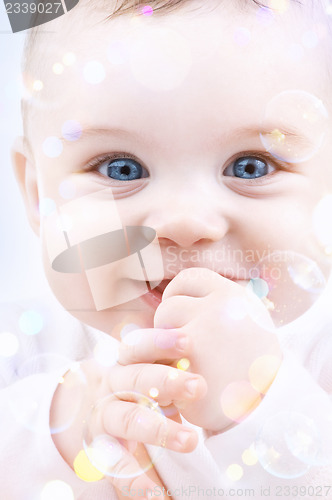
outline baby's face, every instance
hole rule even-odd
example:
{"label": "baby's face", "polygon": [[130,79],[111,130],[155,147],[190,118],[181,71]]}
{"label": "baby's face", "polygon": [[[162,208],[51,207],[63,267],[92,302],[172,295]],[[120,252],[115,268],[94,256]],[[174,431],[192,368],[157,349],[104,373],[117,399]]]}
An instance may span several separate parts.
{"label": "baby's face", "polygon": [[[49,53],[47,64],[50,72],[44,77],[45,107],[32,135],[41,207],[41,231],[47,277],[57,297],[68,310],[87,323],[114,335],[118,334],[118,324],[133,323],[147,327],[153,325],[153,316],[163,288],[182,268],[207,267],[242,284],[250,280],[253,267],[261,268],[271,252],[278,271],[290,270],[289,259],[295,257],[292,273],[311,272],[312,259],[326,277],[329,269],[328,255],[313,231],[312,217],[318,203],[332,188],[331,160],[332,156],[331,120],[328,114],[326,64],[324,58],[324,25],[312,25],[305,7],[293,6],[270,21],[263,12],[232,10],[224,2],[216,9],[201,8],[195,12],[131,18],[126,16],[91,27],[85,26]],[[121,254],[111,262],[99,258],[105,241],[97,235],[113,234],[124,235],[120,227],[142,226],[154,229],[158,238],[149,237],[140,257],[134,250],[130,259]],[[57,257],[71,247],[90,240],[89,256],[99,256],[89,269],[75,271],[70,262],[66,273],[53,269]],[[67,52],[75,54],[77,62],[65,67],[61,75],[52,73],[53,64],[61,61]],[[166,280],[149,293],[146,282]],[[55,219],[62,213],[62,228]]]}

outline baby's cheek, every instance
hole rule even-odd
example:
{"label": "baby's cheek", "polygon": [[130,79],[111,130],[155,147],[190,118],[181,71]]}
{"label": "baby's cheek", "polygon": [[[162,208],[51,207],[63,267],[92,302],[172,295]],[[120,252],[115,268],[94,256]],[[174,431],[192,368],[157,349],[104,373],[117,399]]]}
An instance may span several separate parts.
{"label": "baby's cheek", "polygon": [[96,310],[89,286],[85,276],[83,273],[59,273],[52,268],[48,255],[44,247],[43,254],[43,261],[45,274],[49,284],[53,292],[56,297],[66,310],[70,311],[94,311]]}

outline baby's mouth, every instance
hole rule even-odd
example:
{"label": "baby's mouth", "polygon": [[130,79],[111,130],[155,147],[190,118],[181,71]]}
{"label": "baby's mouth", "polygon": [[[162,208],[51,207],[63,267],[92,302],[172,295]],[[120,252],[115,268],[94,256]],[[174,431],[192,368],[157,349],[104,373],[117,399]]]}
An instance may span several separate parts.
{"label": "baby's mouth", "polygon": [[172,280],[170,279],[164,279],[157,285],[155,284],[159,282],[149,282],[150,287],[151,291],[155,291],[160,294],[162,295],[165,289]]}
{"label": "baby's mouth", "polygon": [[171,279],[165,279],[160,282],[158,281],[148,281],[146,282],[148,290],[148,292],[143,295],[142,294],[142,299],[154,308],[158,307],[162,301],[162,296],[165,289],[169,283],[170,283]]}

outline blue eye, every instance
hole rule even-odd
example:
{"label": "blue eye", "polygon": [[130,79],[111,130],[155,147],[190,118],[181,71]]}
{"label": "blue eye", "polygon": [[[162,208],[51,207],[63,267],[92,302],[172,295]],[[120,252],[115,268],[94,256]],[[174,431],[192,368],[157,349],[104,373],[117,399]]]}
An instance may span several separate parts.
{"label": "blue eye", "polygon": [[239,158],[226,168],[223,175],[230,176],[234,176],[243,179],[253,179],[261,177],[267,175],[275,169],[271,165],[262,159],[257,157],[251,156],[244,156]]}
{"label": "blue eye", "polygon": [[143,177],[147,177],[148,175],[147,171],[136,161],[130,158],[119,158],[104,163],[98,167],[98,171],[102,174],[116,180],[125,181],[137,180]]}

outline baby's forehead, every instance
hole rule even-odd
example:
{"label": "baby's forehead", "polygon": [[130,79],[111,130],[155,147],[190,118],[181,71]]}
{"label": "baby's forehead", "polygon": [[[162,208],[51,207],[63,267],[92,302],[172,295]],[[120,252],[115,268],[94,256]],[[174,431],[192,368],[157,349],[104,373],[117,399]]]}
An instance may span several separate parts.
{"label": "baby's forehead", "polygon": [[[209,2],[198,8],[169,13],[158,16],[129,15],[107,20],[107,10],[100,9],[87,18],[84,3],[75,13],[75,17],[58,19],[51,32],[44,31],[37,41],[41,52],[45,46],[42,68],[29,81],[42,80],[43,90],[34,92],[36,110],[49,110],[56,113],[58,109],[67,107],[73,109],[73,103],[78,108],[84,102],[77,99],[81,88],[86,88],[84,105],[89,105],[91,115],[94,119],[93,99],[107,99],[111,103],[114,98],[113,89],[121,90],[119,96],[123,97],[125,90],[132,94],[135,90],[130,87],[132,73],[146,79],[143,73],[156,72],[160,61],[164,59],[168,65],[175,65],[180,72],[190,65],[194,68],[196,63],[209,59],[209,64],[205,65],[207,80],[209,70],[216,71],[216,65],[222,72],[223,61],[232,49],[236,56],[228,68],[232,73],[225,76],[225,86],[220,86],[220,94],[224,90],[228,92],[227,86],[237,88],[237,80],[251,74],[266,61],[266,65],[272,67],[274,59],[285,60],[290,57],[290,52],[294,51],[294,62],[292,71],[305,64],[306,51],[297,61],[296,49],[301,56],[300,40],[311,30],[315,34],[320,44],[326,35],[323,24],[315,26],[310,16],[311,8],[308,2],[302,5],[292,0],[288,2],[288,10],[273,13],[254,5],[252,0],[235,3],[230,6],[224,2]],[[99,94],[98,78],[102,79],[108,71],[109,93]],[[247,65],[239,64],[240,58],[247,53]],[[66,65],[68,53],[72,55],[73,64]],[[244,97],[243,87],[239,87],[240,99]],[[323,51],[319,50],[319,60],[323,61]],[[323,81],[325,72],[321,70],[319,79]],[[250,9],[243,9],[243,3],[251,5]],[[156,89],[166,93],[168,88]],[[281,78],[276,72],[274,79]],[[266,79],[272,78],[268,73]]]}

